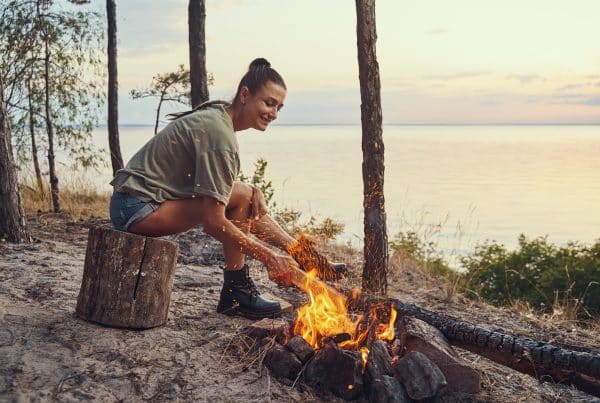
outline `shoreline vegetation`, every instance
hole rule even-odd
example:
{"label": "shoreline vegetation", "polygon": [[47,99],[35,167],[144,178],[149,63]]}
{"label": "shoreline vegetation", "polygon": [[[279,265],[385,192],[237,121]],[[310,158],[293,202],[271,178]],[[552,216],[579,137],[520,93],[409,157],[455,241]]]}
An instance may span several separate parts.
{"label": "shoreline vegetation", "polygon": [[[442,253],[431,235],[431,228],[419,232],[409,231],[391,234],[389,243],[390,259],[388,270],[389,282],[395,281],[400,272],[419,278],[424,286],[433,282],[440,285],[441,298],[448,302],[455,300],[458,295],[526,315],[542,317],[553,323],[575,327],[600,330],[600,238],[590,245],[573,241],[563,245],[552,244],[543,236],[531,238],[521,234],[518,239],[518,247],[512,250],[495,241],[488,241],[477,244],[472,252],[455,258],[460,266],[458,271],[449,264],[449,258]],[[248,177],[241,174],[240,179],[250,182],[260,187],[276,220],[290,233],[306,233],[322,245],[336,245],[355,254],[362,255],[361,251],[335,243],[336,239],[344,230],[344,225],[329,218],[318,220],[313,216],[305,218],[300,211],[275,205],[273,198],[273,185],[265,178],[266,160],[259,159],[256,163],[254,173]],[[61,189],[61,201],[63,211],[57,215],[62,219],[70,221],[87,221],[97,219],[108,219],[108,206],[110,194],[97,191],[92,185],[76,181]],[[51,197],[49,187],[40,192],[30,183],[20,185],[26,215],[41,220],[46,216],[57,216],[51,212]]]}

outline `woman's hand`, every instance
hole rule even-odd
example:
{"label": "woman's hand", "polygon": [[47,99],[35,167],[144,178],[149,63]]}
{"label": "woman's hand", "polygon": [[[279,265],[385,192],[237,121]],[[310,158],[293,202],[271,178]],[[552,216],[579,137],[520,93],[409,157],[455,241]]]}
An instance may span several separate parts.
{"label": "woman's hand", "polygon": [[268,208],[264,196],[262,192],[258,187],[254,185],[250,185],[252,188],[251,209],[252,208],[251,214],[253,219],[257,220],[268,213]]}
{"label": "woman's hand", "polygon": [[273,281],[281,285],[288,286],[294,285],[292,278],[293,269],[299,270],[298,265],[293,258],[288,255],[273,253],[272,257],[266,262],[269,278]]}

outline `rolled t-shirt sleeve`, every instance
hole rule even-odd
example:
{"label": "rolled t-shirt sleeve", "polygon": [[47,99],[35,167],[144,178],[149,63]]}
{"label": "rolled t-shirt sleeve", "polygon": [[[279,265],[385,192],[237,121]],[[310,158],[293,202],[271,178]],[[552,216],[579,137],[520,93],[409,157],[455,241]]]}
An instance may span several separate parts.
{"label": "rolled t-shirt sleeve", "polygon": [[239,171],[239,158],[235,152],[226,150],[210,150],[212,151],[203,152],[196,156],[195,181],[193,192],[194,196],[209,196],[216,199],[223,204],[227,205],[232,191],[233,185]]}

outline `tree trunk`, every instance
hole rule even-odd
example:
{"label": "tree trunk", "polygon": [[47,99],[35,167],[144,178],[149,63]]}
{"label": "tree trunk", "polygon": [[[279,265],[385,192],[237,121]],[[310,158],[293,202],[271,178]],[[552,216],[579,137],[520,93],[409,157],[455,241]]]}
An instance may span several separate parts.
{"label": "tree trunk", "polygon": [[54,136],[50,103],[50,79],[49,75],[50,57],[50,53],[48,41],[47,32],[44,33],[45,55],[44,61],[45,69],[44,77],[45,85],[45,116],[48,139],[48,157],[49,171],[53,209],[55,213],[60,212],[60,207],[58,181],[55,168],[55,160],[53,144]]}
{"label": "tree trunk", "polygon": [[364,187],[364,255],[365,261],[363,271],[362,286],[364,290],[376,294],[385,294],[387,285],[388,241],[387,236],[383,186],[384,182],[384,146],[382,136],[382,119],[379,69],[376,56],[375,0],[356,0],[357,22],[357,40],[361,101],[362,140],[363,160],[362,168]]}
{"label": "tree trunk", "polygon": [[114,176],[118,170],[123,168],[123,161],[120,148],[118,120],[118,85],[117,62],[117,34],[116,5],[114,0],[107,0],[106,5],[107,9],[108,37],[107,51],[108,55],[108,125],[109,145],[112,167]]}
{"label": "tree trunk", "polygon": [[195,107],[209,100],[208,84],[206,66],[205,26],[205,18],[206,16],[204,0],[190,0],[188,8],[189,49],[190,63],[191,99],[192,107]]}
{"label": "tree trunk", "polygon": [[82,282],[77,304],[76,312],[80,318],[110,326],[141,329],[159,326],[166,323],[179,246],[173,242],[154,238],[150,238],[101,227],[91,227],[89,233]]}
{"label": "tree trunk", "polygon": [[27,228],[26,219],[20,196],[20,192],[18,186],[18,178],[12,152],[11,135],[9,119],[4,99],[4,88],[1,76],[0,78],[0,237],[6,236],[9,242],[20,243],[26,243],[31,242],[31,237]]}
{"label": "tree trunk", "polygon": [[29,123],[30,128],[30,132],[32,151],[32,157],[38,190],[41,196],[44,197],[44,191],[43,182],[38,156],[38,152],[35,135],[35,111],[33,107],[32,98],[33,95],[31,82],[32,78],[30,77],[28,81]]}
{"label": "tree trunk", "polygon": [[164,92],[161,95],[157,109],[156,114],[155,125],[154,130],[154,134],[156,135],[158,131],[159,122],[160,112],[163,101],[165,95]]}

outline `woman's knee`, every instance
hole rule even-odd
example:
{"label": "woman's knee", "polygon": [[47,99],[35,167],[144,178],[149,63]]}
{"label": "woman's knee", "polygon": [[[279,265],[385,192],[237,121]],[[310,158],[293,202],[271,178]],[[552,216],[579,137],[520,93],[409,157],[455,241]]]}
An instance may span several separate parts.
{"label": "woman's knee", "polygon": [[253,187],[243,182],[235,181],[233,186],[232,193],[230,197],[227,209],[234,208],[249,208],[252,201]]}

